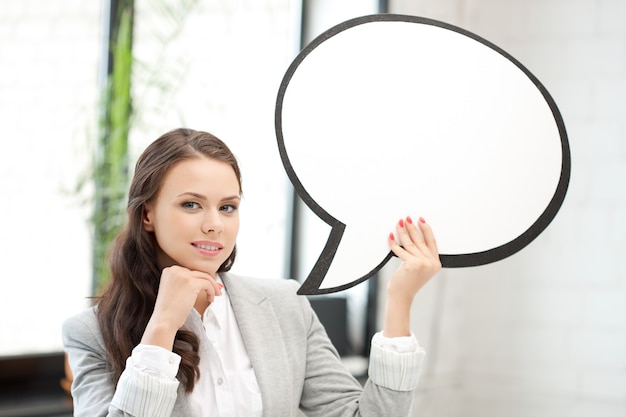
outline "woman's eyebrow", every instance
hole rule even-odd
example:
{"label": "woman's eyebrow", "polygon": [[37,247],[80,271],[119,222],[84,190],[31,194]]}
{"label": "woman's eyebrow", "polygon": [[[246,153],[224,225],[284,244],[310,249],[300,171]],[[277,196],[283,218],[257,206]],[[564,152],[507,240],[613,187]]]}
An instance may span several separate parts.
{"label": "woman's eyebrow", "polygon": [[207,197],[201,194],[193,192],[186,192],[179,194],[177,197],[189,196],[194,197],[198,199],[206,200],[207,198]]}
{"label": "woman's eyebrow", "polygon": [[229,196],[222,199],[223,201],[236,200],[241,200],[241,197],[238,195],[231,195],[233,196]]}
{"label": "woman's eyebrow", "polygon": [[[207,200],[207,198],[205,195],[194,192],[185,192],[180,194],[176,197],[190,196],[201,200]],[[240,195],[234,195],[228,196],[221,199],[221,201],[240,200],[242,200],[241,199]]]}

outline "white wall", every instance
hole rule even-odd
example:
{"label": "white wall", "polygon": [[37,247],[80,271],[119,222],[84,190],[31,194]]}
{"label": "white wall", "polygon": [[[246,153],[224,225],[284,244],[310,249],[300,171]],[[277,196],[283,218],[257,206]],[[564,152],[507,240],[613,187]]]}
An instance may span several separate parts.
{"label": "white wall", "polygon": [[626,223],[626,37],[626,2],[619,0],[441,0],[403,1],[390,1],[390,12],[415,15],[441,20],[471,31],[500,46],[523,63],[548,89],[561,111],[568,132],[572,156],[571,183],[563,207],[547,230],[518,254],[489,266],[444,271],[420,293],[413,314],[413,329],[429,353],[414,407],[414,416],[496,416],[593,416],[614,417],[626,415]]}

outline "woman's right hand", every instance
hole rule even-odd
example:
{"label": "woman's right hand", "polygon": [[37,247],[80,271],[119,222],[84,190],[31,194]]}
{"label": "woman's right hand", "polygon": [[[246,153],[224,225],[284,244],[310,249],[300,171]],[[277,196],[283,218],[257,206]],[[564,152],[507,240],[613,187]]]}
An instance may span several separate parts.
{"label": "woman's right hand", "polygon": [[215,296],[221,295],[221,285],[208,273],[191,270],[181,266],[174,265],[163,269],[161,276],[157,297],[153,313],[144,332],[141,343],[160,346],[172,351],[175,335],[179,328],[183,326],[189,313],[197,301],[205,301],[201,298],[206,295],[206,304],[211,303]]}

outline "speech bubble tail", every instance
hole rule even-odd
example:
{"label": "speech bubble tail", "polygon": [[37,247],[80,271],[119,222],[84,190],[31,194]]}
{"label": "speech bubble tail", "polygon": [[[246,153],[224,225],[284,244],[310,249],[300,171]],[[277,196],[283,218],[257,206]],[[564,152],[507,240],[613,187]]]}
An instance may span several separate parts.
{"label": "speech bubble tail", "polygon": [[340,222],[336,222],[332,227],[329,237],[319,257],[307,278],[297,292],[300,295],[312,295],[319,294],[318,290],[322,283],[325,276],[331,265],[342,238],[346,225]]}
{"label": "speech bubble tail", "polygon": [[323,250],[308,276],[296,293],[299,295],[319,295],[339,292],[350,288],[374,276],[394,255],[391,251],[383,258],[381,262],[368,272],[348,282],[341,280],[342,284],[330,287],[320,288],[327,277],[330,267],[338,252],[339,246],[344,236],[345,225],[339,222],[332,227],[329,237]]}

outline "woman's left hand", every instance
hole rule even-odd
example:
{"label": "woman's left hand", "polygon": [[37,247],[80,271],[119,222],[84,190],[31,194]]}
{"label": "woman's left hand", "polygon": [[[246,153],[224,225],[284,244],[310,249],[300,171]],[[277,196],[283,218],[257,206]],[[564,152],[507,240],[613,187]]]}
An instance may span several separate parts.
{"label": "woman's left hand", "polygon": [[388,295],[399,300],[404,299],[412,301],[415,295],[441,268],[437,244],[432,230],[422,217],[417,224],[413,222],[410,216],[397,222],[398,241],[391,233],[389,237],[389,245],[394,254],[404,262],[393,275],[388,285]]}

